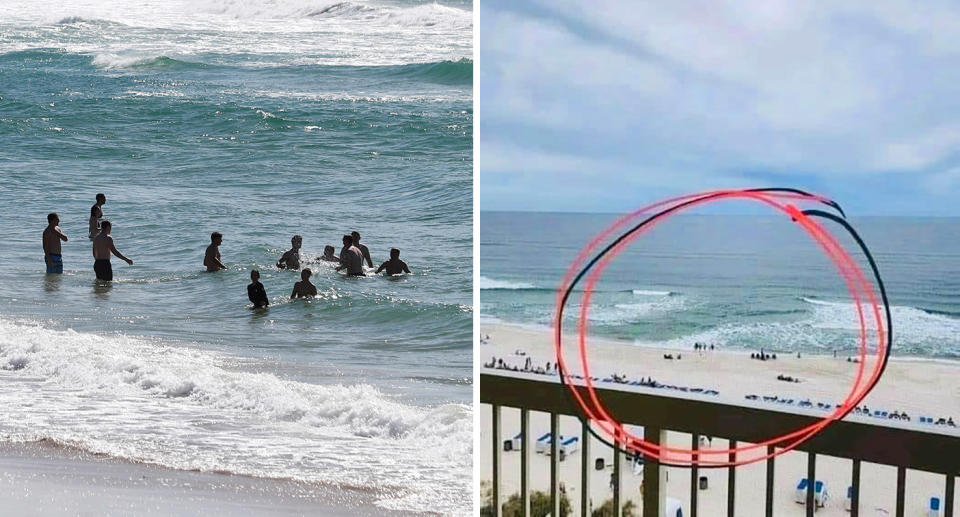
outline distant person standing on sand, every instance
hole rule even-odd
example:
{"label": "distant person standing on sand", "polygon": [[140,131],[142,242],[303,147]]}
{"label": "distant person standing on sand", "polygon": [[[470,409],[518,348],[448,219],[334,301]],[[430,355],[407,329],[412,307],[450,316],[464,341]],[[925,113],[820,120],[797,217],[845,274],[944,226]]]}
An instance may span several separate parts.
{"label": "distant person standing on sand", "polygon": [[301,281],[295,283],[290,299],[293,299],[303,297],[312,297],[317,295],[317,290],[314,284],[309,281],[310,276],[312,275],[312,271],[308,268],[304,268],[301,272]]}
{"label": "distant person standing on sand", "polygon": [[363,258],[367,262],[368,267],[372,268],[373,266],[372,259],[368,247],[365,245],[360,243],[360,234],[356,231],[352,231],[351,235],[353,239],[353,246],[357,247],[361,253]]}
{"label": "distant person standing on sand", "polygon": [[300,270],[300,261],[299,250],[302,244],[302,237],[299,235],[294,235],[291,240],[292,248],[284,253],[277,263],[276,266],[281,269],[285,269]]}
{"label": "distant person standing on sand", "polygon": [[222,243],[223,237],[220,232],[213,232],[211,235],[211,244],[206,249],[203,265],[207,267],[207,272],[215,272],[227,268],[221,261],[219,247]]}
{"label": "distant person standing on sand", "polygon": [[376,271],[375,273],[378,274],[385,269],[388,275],[394,275],[402,273],[411,273],[406,263],[399,258],[400,250],[396,248],[392,248],[390,252],[390,259],[382,263]]}
{"label": "distant person standing on sand", "polygon": [[359,249],[352,245],[353,241],[353,237],[349,234],[344,234],[343,239],[344,247],[340,255],[340,265],[335,269],[339,271],[346,268],[349,276],[365,276],[363,269],[363,261],[362,254]]}
{"label": "distant person standing on sand", "polygon": [[94,270],[98,280],[112,281],[113,277],[111,258],[111,254],[115,255],[129,264],[133,266],[133,261],[123,255],[116,249],[113,238],[110,236],[111,228],[111,223],[105,220],[100,223],[100,232],[93,240],[93,255],[95,259]]}
{"label": "distant person standing on sand", "polygon": [[270,304],[266,294],[263,284],[259,282],[260,274],[258,270],[252,270],[250,274],[251,282],[247,288],[249,300],[254,304],[254,308],[265,308]]}
{"label": "distant person standing on sand", "polygon": [[47,215],[48,225],[43,232],[43,241],[44,256],[47,274],[62,274],[63,268],[61,250],[61,241],[67,242],[67,237],[58,226],[59,222],[59,215],[54,212]]}
{"label": "distant person standing on sand", "polygon": [[91,208],[91,212],[89,222],[89,238],[92,239],[96,237],[100,232],[100,223],[104,216],[103,214],[102,207],[106,202],[106,196],[102,193],[98,193],[96,196],[96,203]]}

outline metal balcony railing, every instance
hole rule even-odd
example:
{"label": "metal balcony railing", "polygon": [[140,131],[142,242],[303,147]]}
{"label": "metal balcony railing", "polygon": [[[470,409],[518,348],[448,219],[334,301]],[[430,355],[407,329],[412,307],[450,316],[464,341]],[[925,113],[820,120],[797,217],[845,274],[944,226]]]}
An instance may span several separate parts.
{"label": "metal balcony railing", "polygon": [[[794,450],[807,452],[806,516],[813,517],[816,510],[814,488],[818,455],[852,459],[850,516],[857,517],[860,513],[861,462],[894,466],[897,470],[895,517],[904,516],[906,473],[908,469],[945,475],[942,517],[953,517],[955,479],[960,473],[960,436],[944,429],[917,430],[905,426],[869,424],[859,417],[833,423]],[[597,390],[605,405],[625,423],[643,426],[645,440],[659,444],[667,430],[692,435],[692,449],[697,449],[700,435],[729,439],[731,448],[738,442],[753,443],[817,422],[818,416],[721,402],[711,398],[685,394],[676,396],[635,390],[619,389],[617,385],[608,385]],[[579,416],[567,391],[556,376],[531,375],[497,371],[480,373],[480,402],[492,411],[492,507],[494,516],[501,515],[504,491],[502,485],[502,408],[517,408],[520,412],[520,493],[524,517],[530,512],[530,412],[549,413],[552,437],[560,436],[560,416]],[[648,459],[643,466],[644,488],[642,502],[642,517],[662,517],[665,503],[662,468],[657,461]],[[587,427],[583,425],[580,448],[581,459],[580,500],[573,503],[581,516],[590,516],[589,463],[591,442]],[[550,440],[550,502],[553,516],[560,516],[560,468],[559,440]],[[774,517],[774,469],[776,458],[766,459],[765,516]],[[621,509],[621,453],[615,453],[613,464],[613,513],[619,517]],[[698,517],[698,468],[691,467],[689,508],[684,517]],[[727,517],[734,517],[737,468],[727,468]]]}

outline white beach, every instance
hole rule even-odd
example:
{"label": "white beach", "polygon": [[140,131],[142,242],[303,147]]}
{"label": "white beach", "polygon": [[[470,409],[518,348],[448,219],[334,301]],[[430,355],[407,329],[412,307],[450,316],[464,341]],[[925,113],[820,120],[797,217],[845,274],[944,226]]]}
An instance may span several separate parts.
{"label": "white beach", "polygon": [[[613,373],[627,376],[630,381],[650,376],[662,384],[719,390],[718,401],[784,410],[783,404],[743,399],[747,394],[767,395],[835,404],[841,401],[849,390],[857,365],[842,357],[779,355],[776,361],[751,360],[750,352],[717,350],[699,353],[692,350],[660,349],[601,339],[588,340],[591,375],[603,378]],[[956,434],[959,428],[919,423],[919,416],[960,418],[960,365],[950,361],[905,359],[891,358],[883,378],[862,404],[872,408],[909,413],[911,420],[884,420],[853,414],[848,419]],[[491,337],[478,347],[477,360],[487,364],[493,356],[522,368],[528,356],[535,368],[555,362],[551,331],[484,323],[479,334]],[[861,474],[861,516],[894,514],[896,468],[863,463]],[[793,502],[797,482],[806,475],[806,453],[790,452],[777,457],[775,472],[775,515],[803,515],[803,505]],[[817,478],[827,483],[830,499],[818,515],[848,515],[843,506],[850,480],[851,460],[818,455]],[[763,515],[766,466],[761,462],[736,469],[737,515]],[[944,476],[908,470],[906,492],[906,515],[924,515],[931,495],[944,500]],[[595,509],[612,496],[610,478],[613,451],[594,439],[591,445],[591,498]],[[707,477],[708,489],[699,491],[700,516],[725,515],[727,469],[700,469],[700,475]],[[561,465],[561,476],[575,514],[579,515],[580,452],[573,453]],[[690,470],[667,467],[666,497],[679,500],[687,512],[689,507]],[[490,407],[480,409],[482,439],[477,458],[482,480],[491,479]],[[513,452],[503,453],[503,498],[519,491],[520,454]],[[549,456],[532,453],[531,480],[533,490],[549,489]],[[624,460],[621,499],[640,503],[640,478]],[[501,443],[519,432],[519,410],[504,408]],[[549,430],[548,414],[533,413],[531,417],[532,435],[539,436]],[[580,436],[580,422],[574,417],[561,418],[561,434],[569,436]],[[670,431],[666,439],[671,446],[690,447],[690,435]],[[575,354],[575,338],[570,337],[567,361],[580,373]],[[601,456],[608,467],[599,472],[593,468],[594,461]],[[780,374],[802,380],[798,383],[776,380]],[[712,448],[726,448],[725,440],[714,439]],[[663,354],[681,355],[683,359],[665,360]],[[482,368],[484,373],[498,373],[496,369]]]}

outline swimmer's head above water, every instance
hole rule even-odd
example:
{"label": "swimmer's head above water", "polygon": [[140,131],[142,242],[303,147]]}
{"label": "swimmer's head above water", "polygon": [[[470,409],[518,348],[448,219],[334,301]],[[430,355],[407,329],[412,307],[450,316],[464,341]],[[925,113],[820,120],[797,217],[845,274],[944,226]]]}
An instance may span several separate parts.
{"label": "swimmer's head above water", "polygon": [[212,232],[211,235],[211,242],[214,244],[219,246],[222,242],[223,238],[223,235],[219,232]]}
{"label": "swimmer's head above water", "polygon": [[344,234],[343,237],[342,241],[345,246],[350,246],[354,243],[353,236],[350,234]]}
{"label": "swimmer's head above water", "polygon": [[307,281],[310,277],[312,275],[312,271],[308,268],[304,268],[301,272],[301,279],[305,281]]}
{"label": "swimmer's head above water", "polygon": [[291,239],[291,244],[294,249],[298,249],[301,247],[302,243],[302,236],[298,234],[299,235],[294,235]]}

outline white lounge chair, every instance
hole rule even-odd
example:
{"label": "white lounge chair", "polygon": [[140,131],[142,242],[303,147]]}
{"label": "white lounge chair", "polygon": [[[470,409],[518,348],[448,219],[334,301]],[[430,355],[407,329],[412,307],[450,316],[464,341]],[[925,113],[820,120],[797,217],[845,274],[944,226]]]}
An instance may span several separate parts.
{"label": "white lounge chair", "polygon": [[518,433],[510,440],[511,444],[511,450],[516,451],[521,450],[523,442],[523,433]]}
{"label": "white lounge chair", "polygon": [[[552,433],[547,433],[538,438],[535,447],[535,452],[540,453],[548,453],[550,450],[552,442]],[[563,440],[562,435],[559,439]]]}
{"label": "white lounge chair", "polygon": [[560,451],[565,455],[569,455],[579,449],[579,437],[574,436],[560,443]]}
{"label": "white lounge chair", "polygon": [[663,513],[663,517],[684,517],[682,509],[682,505],[680,501],[676,499],[667,497],[665,503],[666,503],[664,509]]}
{"label": "white lounge chair", "polygon": [[829,499],[829,495],[826,483],[822,481],[815,481],[814,501],[817,507],[824,507]]}
{"label": "white lounge chair", "polygon": [[796,487],[795,496],[795,502],[801,504],[805,504],[806,500],[806,493],[808,485],[808,478],[801,478]]}
{"label": "white lounge chair", "polygon": [[929,502],[927,515],[930,517],[940,517],[940,499],[937,497],[931,497]]}

